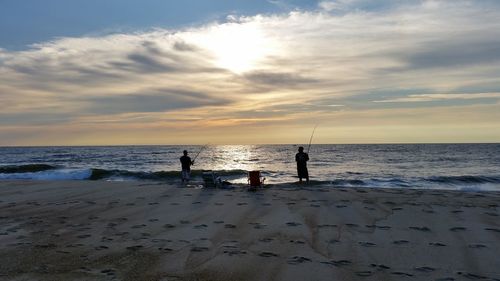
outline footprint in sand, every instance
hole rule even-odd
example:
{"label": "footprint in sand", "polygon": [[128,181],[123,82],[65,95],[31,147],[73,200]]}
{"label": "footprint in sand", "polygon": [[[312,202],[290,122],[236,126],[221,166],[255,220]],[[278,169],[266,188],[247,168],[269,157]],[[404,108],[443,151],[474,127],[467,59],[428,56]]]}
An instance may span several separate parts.
{"label": "footprint in sand", "polygon": [[500,233],[500,229],[494,228],[485,228],[485,230],[494,232],[499,233]]}
{"label": "footprint in sand", "polygon": [[411,277],[414,275],[409,273],[403,272],[391,272],[391,274],[401,276]]}
{"label": "footprint in sand", "polygon": [[193,247],[192,249],[191,247],[191,252],[204,252],[209,250],[209,248],[207,247]]}
{"label": "footprint in sand", "polygon": [[290,243],[297,244],[305,244],[305,242],[300,240],[290,240]]}
{"label": "footprint in sand", "polygon": [[240,250],[234,249],[236,250],[227,250],[223,251],[224,254],[228,254],[230,256],[239,255],[237,256],[241,255],[244,255],[248,253],[244,250]]}
{"label": "footprint in sand", "polygon": [[206,224],[198,224],[200,225],[196,225],[192,228],[199,229],[204,229],[208,227]]}
{"label": "footprint in sand", "polygon": [[261,242],[268,243],[274,240],[273,238],[263,238],[258,240]]}
{"label": "footprint in sand", "polygon": [[180,224],[188,224],[191,222],[187,220],[180,220],[180,222],[179,220]]}
{"label": "footprint in sand", "polygon": [[421,267],[415,267],[414,270],[426,273],[429,273],[435,271],[436,269],[431,267],[425,266]]}
{"label": "footprint in sand", "polygon": [[384,230],[388,230],[392,228],[391,226],[377,226],[378,229]]}
{"label": "footprint in sand", "polygon": [[296,227],[294,226],[299,226],[302,224],[295,222],[287,222],[286,225],[289,226]]}
{"label": "footprint in sand", "polygon": [[369,266],[376,268],[378,269],[376,270],[386,270],[390,269],[390,267],[383,264],[372,264]]}
{"label": "footprint in sand", "polygon": [[468,247],[471,248],[478,249],[483,248],[487,248],[487,246],[483,244],[469,244]]}
{"label": "footprint in sand", "polygon": [[306,262],[311,262],[313,261],[309,258],[300,256],[294,256],[290,258],[287,261],[288,264],[295,265],[300,264]]}
{"label": "footprint in sand", "polygon": [[158,219],[150,219],[147,221],[152,222],[156,222],[160,220]]}
{"label": "footprint in sand", "polygon": [[174,202],[169,205],[175,205],[173,206],[178,205],[180,204],[176,202],[175,202]]}
{"label": "footprint in sand", "polygon": [[332,244],[340,243],[340,240],[336,239],[331,239],[327,241],[327,243]]}
{"label": "footprint in sand", "polygon": [[372,225],[365,225],[365,227],[370,228],[376,228],[384,230],[392,229],[391,228],[390,226],[386,226]]}
{"label": "footprint in sand", "polygon": [[436,212],[433,210],[422,209],[422,212],[432,214]]}
{"label": "footprint in sand", "polygon": [[420,231],[424,232],[428,232],[432,231],[427,227],[425,226],[421,227],[415,226],[410,226],[409,229]]}
{"label": "footprint in sand", "polygon": [[496,217],[500,215],[497,214],[492,212],[487,212],[483,213],[489,216],[493,216]]}
{"label": "footprint in sand", "polygon": [[392,242],[393,244],[397,245],[401,245],[411,243],[407,240],[396,240]]}
{"label": "footprint in sand", "polygon": [[168,229],[175,228],[175,225],[171,224],[166,224],[162,226],[165,228],[170,228]]}
{"label": "footprint in sand", "polygon": [[345,208],[348,206],[346,205],[336,205],[336,208]]}
{"label": "footprint in sand", "polygon": [[462,210],[453,210],[450,212],[455,213],[461,213],[464,211]]}
{"label": "footprint in sand", "polygon": [[347,260],[330,260],[332,261],[322,262],[320,263],[332,265],[337,267],[351,265],[352,263],[351,261]]}
{"label": "footprint in sand", "polygon": [[217,202],[215,203],[214,204],[214,205],[219,206],[221,206],[225,204],[223,203]]}
{"label": "footprint in sand", "polygon": [[171,252],[174,250],[170,248],[165,248],[161,247],[157,249],[162,252],[168,252],[166,253]]}
{"label": "footprint in sand", "polygon": [[450,277],[443,277],[445,278],[440,278],[433,280],[436,281],[454,281],[457,279]]}
{"label": "footprint in sand", "polygon": [[100,251],[98,250],[104,250],[109,249],[109,247],[101,245],[102,246],[98,246],[93,249]]}
{"label": "footprint in sand", "polygon": [[203,202],[199,201],[194,202],[192,203],[193,205],[197,204],[201,204]]}
{"label": "footprint in sand", "polygon": [[453,227],[449,229],[450,231],[455,232],[464,231],[468,228],[462,227]]}
{"label": "footprint in sand", "polygon": [[308,206],[318,208],[322,206],[318,204],[311,204]]}
{"label": "footprint in sand", "polygon": [[230,224],[225,224],[225,226],[224,227],[229,229],[233,229],[236,228],[236,225]]}
{"label": "footprint in sand", "polygon": [[371,271],[359,271],[355,272],[355,274],[361,277],[368,277],[372,275],[374,273]]}
{"label": "footprint in sand", "polygon": [[430,242],[429,245],[433,246],[442,247],[446,246],[447,245],[439,242]]}
{"label": "footprint in sand", "polygon": [[462,276],[468,279],[473,279],[477,280],[482,279],[488,279],[490,278],[480,275],[471,273],[463,272],[459,272],[461,271],[457,272],[457,274]]}
{"label": "footprint in sand", "polygon": [[369,242],[358,242],[359,245],[366,247],[375,247],[376,245],[375,243]]}
{"label": "footprint in sand", "polygon": [[263,203],[260,205],[265,206],[270,206],[273,204],[269,203]]}
{"label": "footprint in sand", "polygon": [[359,225],[357,224],[348,223],[344,225],[347,225],[345,226],[352,227],[359,227]]}
{"label": "footprint in sand", "polygon": [[138,225],[135,225],[130,228],[137,229],[142,228],[148,225],[142,224]]}
{"label": "footprint in sand", "polygon": [[256,223],[258,224],[255,224],[253,228],[256,229],[264,229],[268,226],[264,224]]}
{"label": "footprint in sand", "polygon": [[110,269],[105,269],[101,270],[101,273],[111,276],[116,274],[115,271],[116,270]]}
{"label": "footprint in sand", "polygon": [[262,252],[258,254],[259,256],[264,257],[279,257],[279,255],[272,252]]}
{"label": "footprint in sand", "polygon": [[126,249],[132,251],[136,251],[144,247],[141,245],[134,245],[136,246],[132,246],[126,247]]}
{"label": "footprint in sand", "polygon": [[236,204],[239,206],[248,205],[248,203],[244,202],[240,202]]}
{"label": "footprint in sand", "polygon": [[337,225],[333,224],[323,224],[319,225],[316,227],[321,228],[334,228],[338,227]]}
{"label": "footprint in sand", "polygon": [[80,235],[76,237],[82,239],[87,238],[92,236],[89,234],[83,234],[85,235]]}
{"label": "footprint in sand", "polygon": [[156,202],[152,202],[148,203],[148,205],[157,205],[160,203]]}

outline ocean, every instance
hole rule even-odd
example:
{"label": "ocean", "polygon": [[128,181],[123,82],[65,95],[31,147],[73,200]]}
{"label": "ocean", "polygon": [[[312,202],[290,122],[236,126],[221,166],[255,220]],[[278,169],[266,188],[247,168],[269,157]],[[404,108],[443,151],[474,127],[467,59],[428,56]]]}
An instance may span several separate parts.
{"label": "ocean", "polygon": [[[310,158],[308,165],[311,183],[317,185],[334,187],[409,188],[487,191],[500,191],[500,144],[341,144],[311,145],[309,154]],[[192,159],[204,146],[157,145],[159,146],[98,146],[64,147],[0,147],[0,179],[65,180],[101,180],[116,181],[139,180],[180,181],[180,157],[184,149],[188,150]],[[299,145],[212,145],[204,148],[199,155],[193,167],[193,182],[201,181],[201,171],[212,170],[224,180],[234,183],[247,183],[247,171],[260,170],[266,179],[265,184],[297,183],[295,157]]]}

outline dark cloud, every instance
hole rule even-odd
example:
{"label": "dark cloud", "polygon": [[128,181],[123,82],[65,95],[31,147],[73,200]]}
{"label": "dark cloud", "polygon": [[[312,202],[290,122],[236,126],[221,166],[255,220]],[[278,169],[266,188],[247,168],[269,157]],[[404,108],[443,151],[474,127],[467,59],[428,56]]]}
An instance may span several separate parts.
{"label": "dark cloud", "polygon": [[431,42],[422,46],[412,53],[406,55],[402,55],[402,60],[408,64],[407,68],[412,69],[440,68],[463,67],[485,64],[497,63],[500,62],[500,39],[495,38],[486,38],[470,41],[471,38],[464,39],[444,40],[437,42]]}
{"label": "dark cloud", "polygon": [[175,110],[208,106],[225,105],[229,103],[228,99],[214,97],[204,93],[174,89],[159,89],[146,93],[139,93],[123,94],[115,96],[106,96],[83,99],[83,101],[90,104],[86,109],[89,113],[106,114],[149,112],[161,112]]}
{"label": "dark cloud", "polygon": [[17,125],[48,125],[59,124],[71,121],[75,118],[75,114],[71,113],[61,113],[39,112],[23,112],[21,113],[0,113],[0,125],[16,126]]}
{"label": "dark cloud", "polygon": [[188,51],[192,52],[193,51],[197,51],[198,49],[197,47],[191,44],[189,44],[185,42],[181,41],[178,41],[174,43],[173,47],[175,50],[185,52],[183,51]]}
{"label": "dark cloud", "polygon": [[[175,66],[165,63],[159,58],[144,54],[136,53],[132,53],[126,57],[133,63],[122,63],[122,66],[129,67],[129,69],[133,69],[139,72],[153,73],[162,72],[172,72],[178,69]],[[115,64],[116,67],[120,65]]]}
{"label": "dark cloud", "polygon": [[292,73],[267,72],[263,71],[255,71],[244,75],[244,78],[253,83],[270,86],[276,86],[290,88],[294,88],[300,86],[305,86],[305,84],[309,84],[314,83],[319,81],[317,80],[303,77],[298,74]]}

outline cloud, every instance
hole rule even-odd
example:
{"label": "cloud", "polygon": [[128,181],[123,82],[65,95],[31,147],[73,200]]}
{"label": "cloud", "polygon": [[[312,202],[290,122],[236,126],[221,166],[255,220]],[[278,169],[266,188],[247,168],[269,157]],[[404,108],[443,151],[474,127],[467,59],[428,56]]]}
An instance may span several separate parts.
{"label": "cloud", "polygon": [[500,99],[500,93],[466,93],[456,94],[450,93],[448,94],[418,94],[410,95],[406,97],[374,101],[378,103],[388,103],[411,102],[423,102],[435,101],[458,100],[466,100],[489,99]]}
{"label": "cloud", "polygon": [[[447,109],[452,116],[458,103],[478,110],[476,104],[498,99],[500,88],[500,40],[500,3],[493,1],[381,1],[346,0],[342,1],[321,1],[309,10],[294,9],[288,13],[235,17],[225,22],[213,22],[176,30],[156,29],[138,32],[74,38],[60,38],[34,45],[23,51],[0,50],[0,94],[3,126],[31,126],[41,120],[48,126],[73,126],[97,124],[105,131],[108,126],[125,125],[124,120],[137,125],[174,126],[174,119],[198,129],[233,126],[243,138],[244,132],[240,124],[266,125],[270,122],[285,127],[321,117],[326,122],[336,123],[346,116],[369,116],[372,123],[382,123],[398,114],[414,113],[413,118],[419,118],[418,113],[425,102],[439,102],[439,110]],[[485,118],[481,122],[491,122],[491,118]]]}
{"label": "cloud", "polygon": [[226,105],[229,101],[223,98],[215,98],[203,93],[174,89],[159,89],[145,93],[136,93],[111,96],[97,96],[81,100],[88,104],[86,110],[88,113],[101,114],[135,113],[140,112],[165,112],[173,110],[182,110],[188,108],[193,108],[205,106],[221,106]]}

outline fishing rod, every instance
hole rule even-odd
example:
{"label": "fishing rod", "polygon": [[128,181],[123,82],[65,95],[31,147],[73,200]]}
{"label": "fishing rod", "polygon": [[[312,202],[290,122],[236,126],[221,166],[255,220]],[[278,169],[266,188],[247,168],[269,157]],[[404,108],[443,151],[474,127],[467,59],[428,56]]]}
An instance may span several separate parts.
{"label": "fishing rod", "polygon": [[197,153],[192,161],[193,163],[200,154],[209,144],[207,144],[203,146],[198,153]]}
{"label": "fishing rod", "polygon": [[318,125],[319,124],[316,124],[312,132],[309,142],[307,150],[307,154],[309,154],[310,149],[313,137],[316,129]]}

